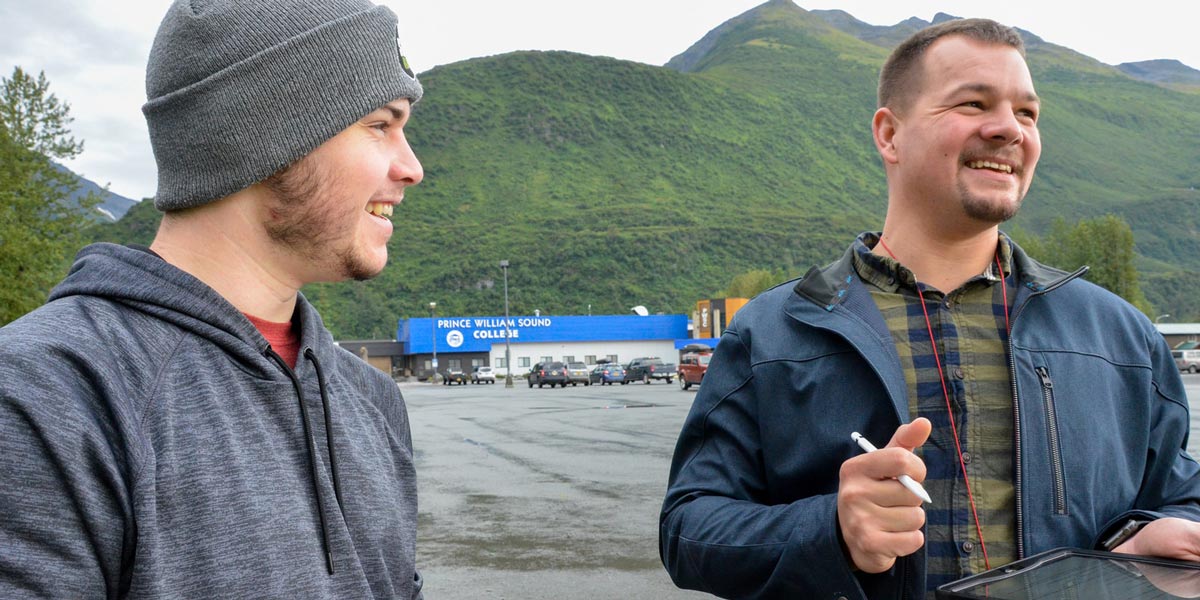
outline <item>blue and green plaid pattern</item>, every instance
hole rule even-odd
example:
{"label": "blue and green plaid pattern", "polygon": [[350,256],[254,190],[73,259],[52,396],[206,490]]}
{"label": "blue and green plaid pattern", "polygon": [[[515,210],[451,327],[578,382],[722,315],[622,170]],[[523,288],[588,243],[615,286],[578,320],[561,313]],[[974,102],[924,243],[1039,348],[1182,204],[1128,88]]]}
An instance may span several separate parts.
{"label": "blue and green plaid pattern", "polygon": [[[934,502],[926,508],[927,588],[931,599],[937,586],[984,570],[984,560],[961,471],[943,391],[920,298],[924,295],[926,308],[938,346],[954,416],[991,566],[996,567],[1016,560],[1015,498],[1013,464],[1013,418],[1011,382],[1005,346],[1007,339],[1003,293],[994,264],[985,272],[948,294],[918,283],[912,272],[889,257],[870,253],[879,236],[867,233],[856,241],[854,264],[891,331],[907,382],[910,417],[928,417],[934,426],[929,441],[916,452],[926,463],[928,475],[924,484]],[[1003,236],[998,246],[1010,296],[1015,285],[1011,267],[1011,247]]]}

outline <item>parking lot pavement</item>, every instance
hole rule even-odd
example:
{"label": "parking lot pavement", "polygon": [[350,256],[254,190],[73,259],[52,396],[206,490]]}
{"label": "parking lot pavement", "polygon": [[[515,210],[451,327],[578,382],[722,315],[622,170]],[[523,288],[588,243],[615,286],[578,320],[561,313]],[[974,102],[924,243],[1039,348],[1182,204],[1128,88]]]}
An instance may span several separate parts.
{"label": "parking lot pavement", "polygon": [[[440,599],[654,598],[659,599],[712,598],[706,594],[676,590],[658,559],[657,521],[675,441],[696,392],[665,384],[528,389],[520,379],[511,391],[501,383],[485,386],[401,385],[411,417],[420,493],[418,565],[426,579],[426,597]],[[1183,375],[1192,411],[1192,434],[1188,445],[1195,457],[1200,449],[1200,375]]]}
{"label": "parking lot pavement", "polygon": [[674,383],[529,389],[522,379],[510,390],[501,382],[485,386],[402,385],[412,424],[419,492],[418,565],[426,579],[426,597],[439,599],[472,598],[548,599],[553,598],[712,598],[706,594],[677,590],[659,561],[657,541],[658,518],[675,441],[696,391],[684,392]]}

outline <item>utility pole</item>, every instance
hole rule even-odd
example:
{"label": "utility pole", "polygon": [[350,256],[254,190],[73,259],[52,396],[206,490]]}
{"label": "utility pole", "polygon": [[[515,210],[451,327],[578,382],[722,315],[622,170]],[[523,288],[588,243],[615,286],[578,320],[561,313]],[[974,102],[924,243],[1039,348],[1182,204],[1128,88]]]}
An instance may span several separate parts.
{"label": "utility pole", "polygon": [[431,377],[431,382],[436,384],[438,377],[437,341],[437,327],[435,315],[435,310],[438,303],[430,301],[429,306],[431,317],[432,343],[432,365],[433,373]]}
{"label": "utility pole", "polygon": [[501,260],[499,265],[502,269],[504,276],[505,328],[506,333],[505,338],[505,355],[506,373],[505,388],[513,388],[511,356],[510,344],[511,332],[509,326],[509,305],[507,275],[509,264],[509,260]]}

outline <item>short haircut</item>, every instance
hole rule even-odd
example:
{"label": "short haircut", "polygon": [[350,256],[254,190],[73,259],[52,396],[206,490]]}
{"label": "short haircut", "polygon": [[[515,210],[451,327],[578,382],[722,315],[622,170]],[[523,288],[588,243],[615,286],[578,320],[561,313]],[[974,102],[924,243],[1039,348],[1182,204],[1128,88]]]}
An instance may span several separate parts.
{"label": "short haircut", "polygon": [[1023,41],[1016,29],[988,19],[958,19],[931,26],[916,32],[894,49],[881,70],[878,88],[878,108],[888,107],[898,111],[905,109],[919,90],[923,73],[921,61],[929,47],[939,39],[949,36],[960,35],[983,43],[1005,45],[1015,48],[1024,58],[1025,50]]}

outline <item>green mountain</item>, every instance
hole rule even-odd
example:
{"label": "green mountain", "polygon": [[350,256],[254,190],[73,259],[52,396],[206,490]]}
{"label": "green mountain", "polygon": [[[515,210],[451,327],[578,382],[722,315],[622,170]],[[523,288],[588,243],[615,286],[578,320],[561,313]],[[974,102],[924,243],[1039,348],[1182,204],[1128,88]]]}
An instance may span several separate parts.
{"label": "green mountain", "polygon": [[[420,75],[427,92],[408,127],[409,138],[426,168],[426,178],[397,209],[388,269],[367,283],[310,286],[305,292],[317,302],[335,334],[342,338],[391,337],[398,317],[426,315],[428,302],[437,301],[439,314],[504,314],[500,259],[508,259],[511,314],[622,314],[639,303],[654,312],[689,312],[697,299],[716,295],[736,274],[754,269],[801,271],[837,257],[856,232],[881,226],[886,194],[885,181],[869,132],[877,73],[893,42],[924,23],[910,19],[890,31],[803,10],[788,0],[773,0],[723,24],[663,67],[562,52],[521,52],[443,65]],[[1039,233],[1058,215],[1070,221],[1112,212],[1128,219],[1137,236],[1147,296],[1164,312],[1200,319],[1200,304],[1185,307],[1200,271],[1200,143],[1200,99],[1196,94],[1151,85],[1068,49],[1033,40],[1028,57],[1043,103],[1043,159],[1018,224]],[[148,241],[155,217],[144,202],[117,224],[97,229],[101,239]]]}

